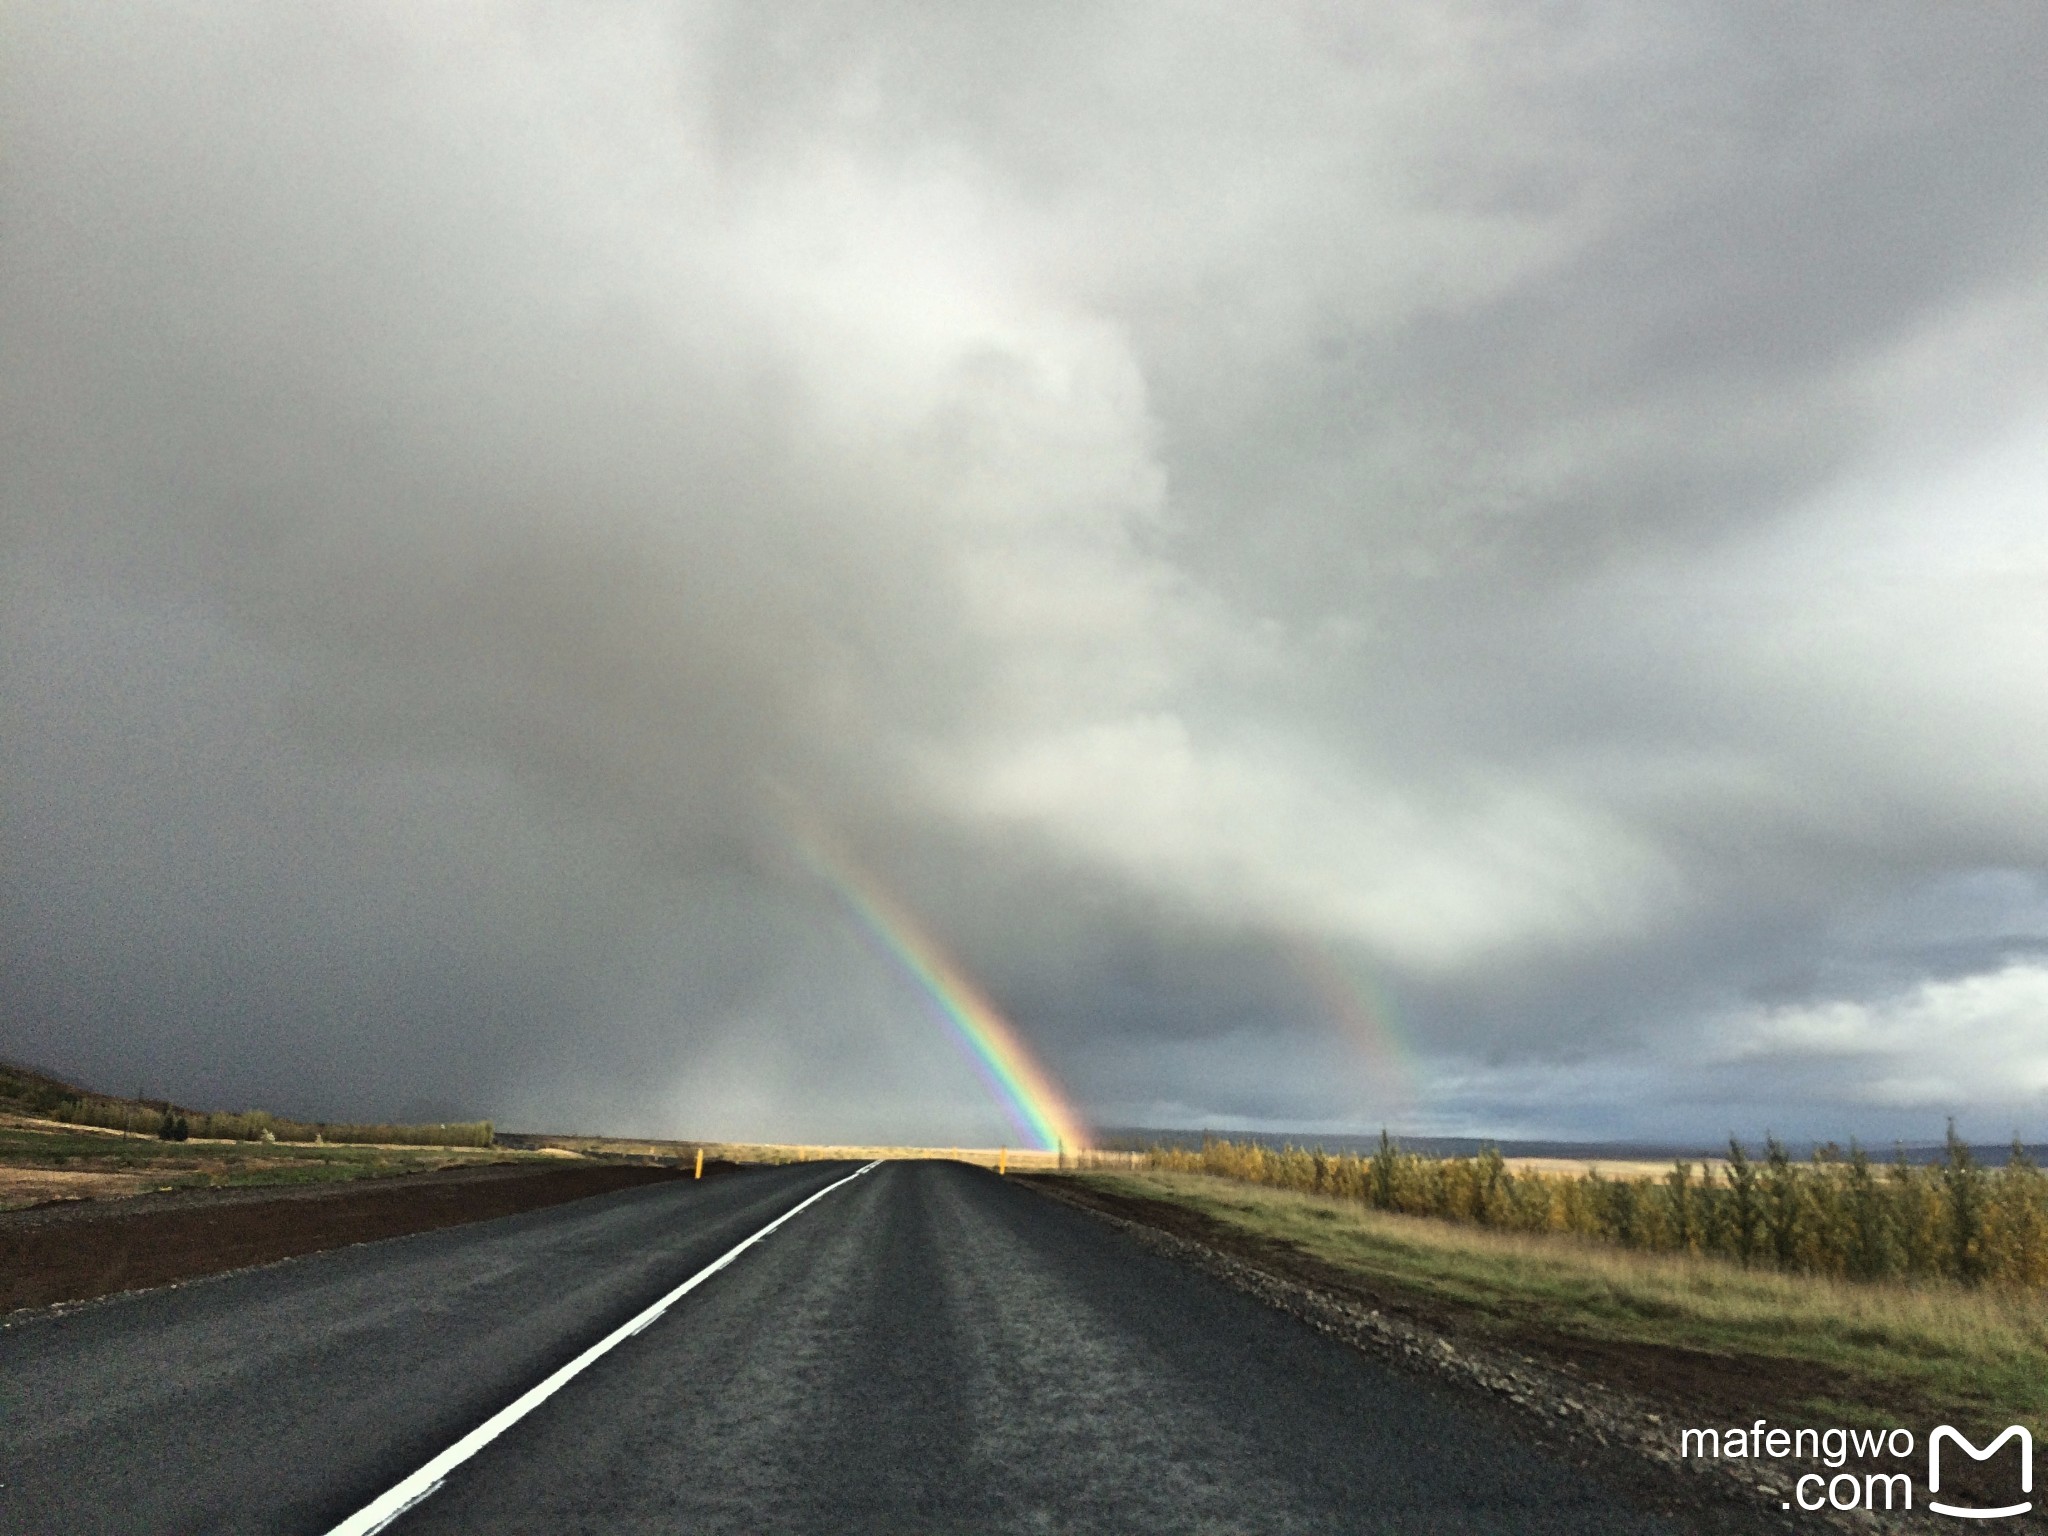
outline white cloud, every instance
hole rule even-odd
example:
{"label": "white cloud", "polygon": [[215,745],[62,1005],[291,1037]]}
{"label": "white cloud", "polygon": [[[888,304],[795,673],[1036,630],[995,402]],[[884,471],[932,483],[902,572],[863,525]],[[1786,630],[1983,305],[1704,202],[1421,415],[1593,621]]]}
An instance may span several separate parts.
{"label": "white cloud", "polygon": [[1941,1109],[2027,1104],[2037,1114],[2048,1095],[2048,967],[2035,962],[2015,962],[1981,974],[1924,982],[1877,1001],[1840,1000],[1783,1006],[1727,1022],[1716,1045],[1723,1061],[1818,1065],[1834,1099],[1895,1107]]}
{"label": "white cloud", "polygon": [[[11,644],[0,668],[0,813],[11,850],[70,826],[111,892],[18,886],[0,934],[0,1002],[112,1071],[137,1017],[187,1062],[207,1008],[355,1019],[331,997],[412,997],[425,1051],[533,928],[569,933],[495,1002],[503,1076],[452,1050],[451,1091],[588,1105],[696,1074],[758,1123],[813,1096],[805,1053],[832,1029],[879,1040],[884,1008],[840,1018],[826,1002],[860,963],[791,936],[831,920],[772,855],[777,786],[843,829],[1028,999],[1048,1040],[1112,1031],[1120,1102],[1149,1103],[1131,1065],[1179,1036],[1183,990],[1146,970],[1159,951],[1229,958],[1247,934],[1306,931],[1410,983],[1417,1035],[1545,1068],[1442,1085],[1520,1123],[1591,1117],[1573,1053],[1635,1050],[1673,1085],[1706,996],[1835,996],[1840,973],[1919,967],[1906,935],[1835,921],[1985,868],[2047,866],[2048,546],[2041,537],[2046,111],[2011,16],[1546,12],[1478,3],[1324,10],[894,13],[822,7],[36,9],[11,27],[0,288],[0,538]],[[502,826],[448,833],[476,889],[438,911],[448,958],[393,982],[379,913],[413,866],[373,829],[445,784],[486,784]],[[163,973],[96,966],[123,866],[145,856],[222,894]],[[257,897],[222,875],[242,852],[358,918],[318,973],[242,944]],[[1292,1003],[1253,984],[1161,1103],[1197,1111],[1200,1082],[1260,1078],[1285,1103]],[[204,696],[242,791],[221,795],[164,748],[83,758],[85,740],[171,741],[169,697]],[[606,921],[551,923],[529,849],[576,862]],[[1774,1048],[1885,1039],[1883,1020],[1816,1007]],[[291,837],[276,806],[339,831],[347,855]],[[1974,917],[1963,939],[1996,957],[2003,935]],[[2021,1035],[1982,1053],[2031,1071]]]}
{"label": "white cloud", "polygon": [[1012,741],[961,790],[969,814],[1026,822],[1162,897],[1194,905],[1225,925],[1302,930],[1364,942],[1396,961],[1426,969],[1456,968],[1525,945],[1569,949],[1637,932],[1670,908],[1676,895],[1676,873],[1622,827],[1525,784],[1489,784],[1475,776],[1422,799],[1333,765],[1308,762],[1279,745],[1206,747],[1172,714],[1127,718],[1031,741]]}

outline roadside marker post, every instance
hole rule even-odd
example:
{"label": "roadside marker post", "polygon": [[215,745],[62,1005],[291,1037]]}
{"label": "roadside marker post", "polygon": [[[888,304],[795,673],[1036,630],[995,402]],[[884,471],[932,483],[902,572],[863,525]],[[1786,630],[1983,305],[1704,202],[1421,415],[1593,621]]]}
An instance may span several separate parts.
{"label": "roadside marker post", "polygon": [[1006,1175],[1007,1167],[1007,1148],[1004,1147],[999,1150],[999,1158],[998,1171],[999,1175]]}
{"label": "roadside marker post", "polygon": [[694,1178],[700,1180],[702,1176],[704,1157],[703,1150],[700,1146],[696,1153]]}

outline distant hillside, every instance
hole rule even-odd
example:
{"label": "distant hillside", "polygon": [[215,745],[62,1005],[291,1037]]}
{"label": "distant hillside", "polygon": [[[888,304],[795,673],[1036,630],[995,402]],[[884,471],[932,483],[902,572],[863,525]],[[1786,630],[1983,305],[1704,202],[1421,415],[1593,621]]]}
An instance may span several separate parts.
{"label": "distant hillside", "polygon": [[[86,1100],[104,1100],[108,1102],[125,1102],[31,1067],[0,1059],[0,1110],[46,1117],[65,1103]],[[149,1105],[152,1112],[161,1113],[164,1107],[162,1100]]]}

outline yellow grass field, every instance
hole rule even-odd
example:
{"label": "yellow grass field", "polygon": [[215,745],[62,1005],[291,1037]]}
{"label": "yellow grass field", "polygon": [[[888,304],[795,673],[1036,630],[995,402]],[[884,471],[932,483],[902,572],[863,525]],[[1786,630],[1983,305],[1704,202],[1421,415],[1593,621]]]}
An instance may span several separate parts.
{"label": "yellow grass field", "polygon": [[776,1165],[808,1161],[852,1160],[857,1161],[930,1159],[959,1161],[983,1167],[1029,1172],[1087,1169],[1134,1169],[1144,1167],[1145,1154],[1136,1152],[1069,1151],[1062,1153],[1012,1147],[918,1146],[895,1144],[818,1144],[672,1140],[561,1135],[534,1135],[515,1138],[519,1146],[581,1155],[689,1160],[701,1149],[707,1160]]}
{"label": "yellow grass field", "polygon": [[1031,1149],[990,1147],[929,1147],[894,1145],[829,1145],[704,1143],[706,1157],[725,1157],[737,1162],[776,1163],[845,1159],[857,1161],[927,1159],[953,1160],[990,1168],[1004,1167],[1014,1172],[1036,1172],[1083,1168],[1124,1168],[1141,1166],[1142,1153],[1055,1152]]}
{"label": "yellow grass field", "polygon": [[[1662,1178],[1671,1171],[1671,1161],[1621,1160],[1583,1160],[1540,1157],[1504,1158],[1504,1166],[1514,1174],[1530,1173],[1578,1177],[1596,1171],[1602,1178],[1615,1179]],[[1725,1159],[1695,1159],[1696,1165],[1713,1168],[1717,1173],[1726,1169]]]}

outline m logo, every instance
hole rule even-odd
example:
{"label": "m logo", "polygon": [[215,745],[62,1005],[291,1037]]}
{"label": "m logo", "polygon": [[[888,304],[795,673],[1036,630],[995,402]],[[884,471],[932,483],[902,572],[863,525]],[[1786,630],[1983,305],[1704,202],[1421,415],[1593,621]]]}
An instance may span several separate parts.
{"label": "m logo", "polygon": [[[2031,1494],[2032,1488],[2032,1441],[2030,1432],[2024,1426],[2014,1424],[1981,1450],[1951,1426],[1938,1425],[1929,1437],[1929,1490],[1931,1494],[1940,1490],[1940,1451],[1944,1439],[1952,1440],[1971,1458],[1978,1461],[1988,1460],[2009,1440],[2016,1438],[2020,1441],[2021,1472],[2020,1491]],[[1928,1509],[1945,1515],[1979,1519],[2003,1518],[2027,1513],[2031,1508],[2031,1500],[1996,1508],[1979,1508],[1954,1506],[1930,1500]]]}

